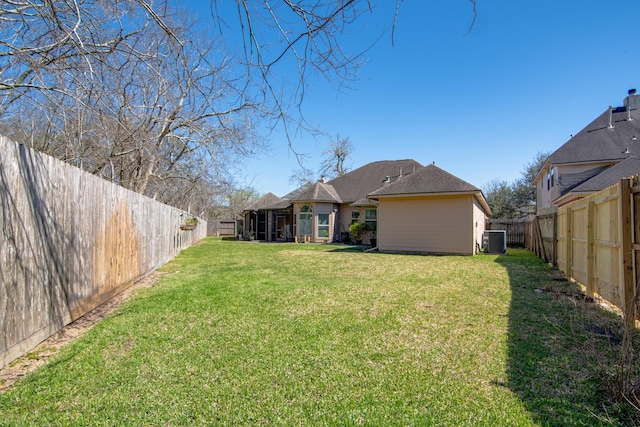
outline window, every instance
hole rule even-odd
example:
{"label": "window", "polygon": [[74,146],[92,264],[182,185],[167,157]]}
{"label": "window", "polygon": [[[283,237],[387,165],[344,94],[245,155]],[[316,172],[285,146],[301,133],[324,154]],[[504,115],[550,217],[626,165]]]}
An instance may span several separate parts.
{"label": "window", "polygon": [[357,211],[355,210],[351,212],[352,219],[351,222],[352,224],[359,221],[360,213],[360,211]]}
{"label": "window", "polygon": [[555,168],[552,168],[551,171],[550,182],[551,180],[551,187],[553,187],[555,183]]}
{"label": "window", "polygon": [[317,225],[318,233],[318,237],[323,238],[328,238],[329,236],[329,214],[318,214],[318,227]]}
{"label": "window", "polygon": [[312,222],[313,211],[311,207],[307,205],[302,206],[299,212],[299,225],[300,235],[311,235],[313,231]]}
{"label": "window", "polygon": [[547,190],[549,190],[551,186],[551,177],[550,173],[547,173],[546,177],[547,183]]}
{"label": "window", "polygon": [[377,209],[373,208],[374,209],[365,209],[365,221],[370,227],[372,231],[376,231],[377,227]]}

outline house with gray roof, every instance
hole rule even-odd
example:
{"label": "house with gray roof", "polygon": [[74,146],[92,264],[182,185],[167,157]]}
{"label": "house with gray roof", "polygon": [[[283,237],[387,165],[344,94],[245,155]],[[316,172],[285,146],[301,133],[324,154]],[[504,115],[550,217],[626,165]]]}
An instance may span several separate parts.
{"label": "house with gray roof", "polygon": [[473,254],[480,249],[486,221],[491,211],[480,189],[450,174],[434,165],[424,166],[412,159],[372,162],[330,181],[322,180],[299,188],[281,198],[269,193],[244,210],[244,234],[265,241],[289,241],[323,243],[350,241],[349,228],[355,222],[366,222],[374,232],[372,245],[380,250],[398,252]]}
{"label": "house with gray roof", "polygon": [[587,196],[615,184],[623,179],[640,173],[640,97],[632,88],[624,100],[623,107],[608,107],[604,112],[549,156],[535,179],[537,198],[537,214],[554,212],[558,207],[580,198]]}
{"label": "house with gray roof", "polygon": [[481,250],[486,221],[491,211],[480,189],[443,170],[433,164],[418,170],[414,173],[382,187],[367,196],[377,204],[379,226],[377,236],[377,243],[380,250],[388,252],[408,252],[450,254],[475,254]]}

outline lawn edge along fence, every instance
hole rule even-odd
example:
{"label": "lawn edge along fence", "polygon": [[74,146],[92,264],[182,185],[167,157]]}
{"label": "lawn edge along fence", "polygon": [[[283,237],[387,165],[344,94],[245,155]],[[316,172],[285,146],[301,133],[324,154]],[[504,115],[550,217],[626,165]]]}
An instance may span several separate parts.
{"label": "lawn edge along fence", "polygon": [[0,136],[0,224],[2,236],[0,245],[0,368],[7,365],[65,326],[119,293],[136,281],[176,256],[181,250],[190,246],[206,236],[207,222],[200,219],[195,227],[184,227],[189,214],[109,182],[66,163]]}

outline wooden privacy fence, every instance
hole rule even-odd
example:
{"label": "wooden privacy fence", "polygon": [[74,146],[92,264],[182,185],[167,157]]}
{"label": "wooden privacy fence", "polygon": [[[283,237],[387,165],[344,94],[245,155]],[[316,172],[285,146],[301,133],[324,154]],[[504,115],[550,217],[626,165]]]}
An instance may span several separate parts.
{"label": "wooden privacy fence", "polygon": [[180,230],[189,214],[108,182],[63,162],[19,145],[0,135],[0,293],[0,369],[66,325],[120,292],[139,278],[152,271],[206,235],[207,224],[203,220],[192,230]]}
{"label": "wooden privacy fence", "polygon": [[207,232],[207,236],[226,237],[236,237],[236,221],[228,220],[213,220],[207,221],[208,227]]}
{"label": "wooden privacy fence", "polygon": [[637,301],[640,266],[640,176],[622,180],[617,184],[593,195],[559,208],[557,216],[557,266],[568,278],[572,278],[586,286],[588,296],[598,295],[622,309],[628,322],[633,322],[639,313]]}
{"label": "wooden privacy fence", "polygon": [[511,247],[518,246],[522,247],[526,246],[526,240],[528,236],[528,226],[531,219],[527,218],[520,218],[516,219],[490,219],[488,225],[488,230],[505,230],[506,232],[507,245]]}
{"label": "wooden privacy fence", "polygon": [[557,266],[557,213],[551,213],[553,214],[539,215],[530,219],[527,225],[527,234],[526,247],[534,252],[538,256],[547,262]]}

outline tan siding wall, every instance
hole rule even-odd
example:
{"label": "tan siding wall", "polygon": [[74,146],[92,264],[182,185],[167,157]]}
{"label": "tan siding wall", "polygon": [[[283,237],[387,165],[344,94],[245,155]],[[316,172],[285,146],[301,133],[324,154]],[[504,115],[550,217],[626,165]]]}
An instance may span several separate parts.
{"label": "tan siding wall", "polygon": [[378,244],[381,251],[399,251],[464,254],[472,254],[474,250],[474,237],[472,228],[473,214],[471,195],[463,196],[443,196],[381,199],[378,212]]}

